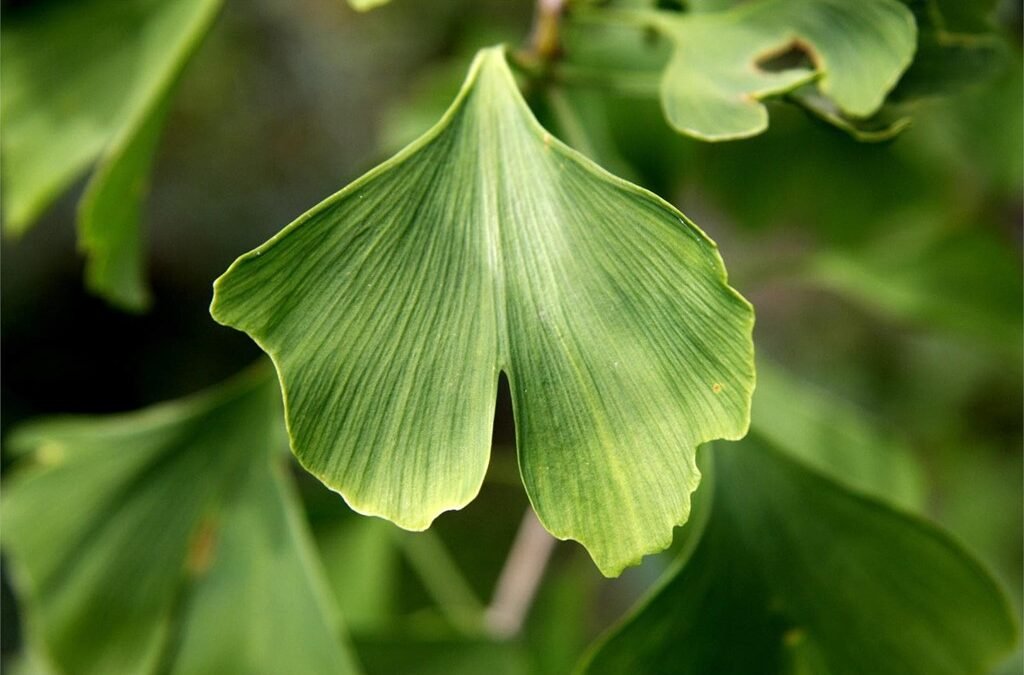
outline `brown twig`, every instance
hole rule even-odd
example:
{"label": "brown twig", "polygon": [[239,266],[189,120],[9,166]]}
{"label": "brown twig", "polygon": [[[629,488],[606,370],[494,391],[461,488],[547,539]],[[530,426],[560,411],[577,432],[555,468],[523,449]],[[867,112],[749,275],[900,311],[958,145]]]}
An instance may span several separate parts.
{"label": "brown twig", "polygon": [[534,22],[529,43],[531,56],[538,61],[545,63],[557,60],[562,54],[560,31],[561,20],[566,8],[566,0],[537,0],[534,17]]}

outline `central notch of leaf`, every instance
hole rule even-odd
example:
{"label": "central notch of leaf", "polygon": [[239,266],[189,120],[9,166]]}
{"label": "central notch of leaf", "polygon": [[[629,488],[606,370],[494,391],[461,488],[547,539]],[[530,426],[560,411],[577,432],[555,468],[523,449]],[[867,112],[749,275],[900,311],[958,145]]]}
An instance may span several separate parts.
{"label": "central notch of leaf", "polygon": [[612,176],[553,138],[538,124],[519,93],[501,47],[479,53],[454,104],[437,125],[408,148],[302,216],[267,243],[242,257],[216,282],[212,313],[218,321],[245,331],[272,357],[280,375],[293,451],[301,463],[361,513],[383,516],[408,529],[425,529],[440,512],[463,507],[478,493],[487,466],[499,372],[507,374],[514,408],[520,467],[526,489],[542,523],[556,536],[583,542],[603,572],[611,575],[670,543],[673,526],[685,522],[698,477],[694,447],[713,438],[738,438],[746,433],[753,382],[752,309],[728,284],[715,244],[673,207],[650,193]]}

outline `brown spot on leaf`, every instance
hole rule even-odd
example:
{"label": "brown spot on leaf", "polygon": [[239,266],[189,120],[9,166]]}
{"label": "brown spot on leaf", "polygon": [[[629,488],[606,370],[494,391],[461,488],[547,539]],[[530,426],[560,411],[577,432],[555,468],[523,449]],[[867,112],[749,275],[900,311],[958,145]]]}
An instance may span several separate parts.
{"label": "brown spot on leaf", "polygon": [[212,565],[215,555],[217,532],[217,528],[213,518],[209,517],[202,521],[193,534],[190,541],[185,566],[188,574],[193,577],[202,576]]}

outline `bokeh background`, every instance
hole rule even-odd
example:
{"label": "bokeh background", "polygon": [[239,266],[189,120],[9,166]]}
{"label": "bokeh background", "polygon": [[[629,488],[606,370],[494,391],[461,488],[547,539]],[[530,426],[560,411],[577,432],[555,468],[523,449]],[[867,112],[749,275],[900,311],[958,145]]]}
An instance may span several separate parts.
{"label": "bokeh background", "polygon": [[[771,129],[757,139],[710,145],[679,138],[664,124],[656,101],[573,91],[591,135],[602,140],[599,161],[674,202],[719,243],[734,286],[756,305],[758,357],[859,411],[877,433],[904,446],[921,469],[926,510],[989,564],[1020,602],[1022,572],[1022,162],[1021,9],[1010,1],[997,14],[1011,50],[1007,65],[996,77],[916,107],[914,126],[890,143],[864,145],[784,104],[772,105]],[[40,414],[120,412],[183,395],[218,382],[260,357],[258,349],[242,334],[217,325],[208,316],[212,280],[233,260],[425,130],[450,100],[475,48],[497,42],[520,44],[529,31],[533,3],[522,0],[400,0],[368,14],[356,14],[341,0],[228,1],[212,33],[187,69],[163,135],[144,214],[154,306],[145,316],[120,313],[84,292],[72,221],[82,184],[67,193],[23,239],[4,242],[0,258],[1,431]],[[364,657],[388,667],[396,656],[388,635],[442,635],[445,618],[435,610],[437,592],[456,605],[468,594],[487,601],[527,504],[515,467],[511,409],[504,394],[499,401],[493,466],[480,498],[463,511],[441,517],[435,531],[466,580],[451,579],[436,556],[377,543],[386,523],[351,517],[340,500],[297,472],[334,588]],[[525,652],[511,647],[503,662],[527,660],[535,672],[565,672],[591,637],[616,618],[666,566],[669,553],[611,583],[600,578],[579,546],[559,545],[527,624]],[[20,646],[17,602],[4,582],[2,639],[5,658]],[[461,648],[443,658],[445,671],[479,672],[490,655]],[[444,644],[435,640],[421,664],[437,658]],[[1019,672],[1019,655],[1003,671]]]}

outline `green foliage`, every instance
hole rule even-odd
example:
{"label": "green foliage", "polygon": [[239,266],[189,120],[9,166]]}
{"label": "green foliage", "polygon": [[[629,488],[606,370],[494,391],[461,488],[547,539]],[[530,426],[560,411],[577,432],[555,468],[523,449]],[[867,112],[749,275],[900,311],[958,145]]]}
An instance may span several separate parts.
{"label": "green foliage", "polygon": [[266,369],[258,369],[199,396],[129,414],[100,418],[68,418],[40,421],[19,429],[8,442],[22,456],[22,468],[5,485],[3,543],[29,605],[29,628],[39,651],[59,672],[80,673],[163,672],[210,673],[355,672],[355,667],[344,645],[292,486],[281,462],[284,433],[280,423],[280,397]]}
{"label": "green foliage", "polygon": [[347,627],[354,633],[370,632],[384,628],[395,610],[395,582],[399,560],[399,550],[389,524],[378,519],[360,518],[341,522],[333,522],[315,531],[319,554],[326,572],[329,585],[344,615]]}
{"label": "green foliage", "polygon": [[513,393],[521,473],[539,518],[556,537],[580,540],[608,576],[671,543],[671,528],[685,521],[698,477],[692,449],[714,438],[739,438],[746,432],[753,377],[750,306],[725,283],[725,272],[714,244],[671,206],[647,192],[609,175],[550,136],[535,120],[519,94],[500,48],[480,53],[456,101],[440,123],[402,153],[309,212],[266,244],[239,259],[217,283],[212,312],[217,320],[247,332],[273,357],[282,379],[293,449],[302,464],[361,512],[384,516],[409,529],[425,529],[441,511],[462,507],[477,494],[487,465],[498,374],[505,371]]}
{"label": "green foliage", "polygon": [[150,302],[143,271],[138,220],[148,173],[170,97],[179,74],[214,19],[221,0],[86,0],[42,3],[4,17],[0,55],[2,66],[2,124],[4,167],[4,212],[6,232],[22,235],[51,203],[98,158],[100,164],[87,188],[79,212],[80,245],[88,257],[86,276],[89,288],[124,309],[141,310]]}
{"label": "green foliage", "polygon": [[[221,0],[44,0],[5,6],[1,46],[4,218],[8,235],[20,235],[95,162],[77,209],[87,287],[123,310],[148,305],[139,221],[163,126],[176,107],[169,149],[201,157],[217,200],[186,199],[197,182],[195,167],[170,161],[158,204],[182,203],[182,228],[207,228],[225,247],[191,247],[185,276],[203,280],[324,184],[366,164],[371,144],[347,142],[376,131],[378,152],[402,151],[240,258],[216,283],[212,313],[221,322],[246,332],[274,359],[284,403],[269,366],[197,396],[114,417],[41,419],[4,438],[5,630],[10,620],[7,581],[24,628],[19,653],[2,668],[21,673],[566,673],[596,636],[644,593],[648,599],[589,651],[580,668],[599,673],[986,673],[1014,644],[1020,632],[1005,593],[962,548],[922,517],[937,517],[1020,595],[1020,343],[1024,335],[1018,218],[1023,160],[1019,40],[998,35],[995,0],[575,0],[537,3],[533,34],[521,49],[479,51],[464,82],[465,65],[481,44],[519,40],[527,17],[502,1],[434,0],[358,15],[338,0],[296,6],[238,2],[175,107],[179,75],[208,30]],[[57,269],[24,261],[61,250],[38,233],[5,270],[5,361],[23,378],[3,383],[7,421],[37,410],[75,409],[74,375],[56,378],[9,346],[10,268],[31,267],[32,315],[44,317],[46,363],[74,362],[90,339],[61,342],[53,357],[50,335],[74,334],[89,320],[50,324],[50,315],[67,314],[36,283]],[[752,309],[728,284],[717,246],[676,209],[633,182],[685,203],[729,250],[730,273],[760,309],[757,390],[754,394]],[[531,505],[552,534],[584,543],[598,570],[581,548],[512,535]],[[272,176],[248,164],[240,180],[231,143],[267,156]],[[215,362],[198,344],[188,371],[168,378],[172,392]],[[114,400],[152,400],[164,367],[145,371],[145,394],[124,389]],[[494,407],[502,373],[508,378],[512,413]],[[606,581],[671,542],[673,527],[689,519],[669,551]],[[330,121],[318,129],[306,105],[328,108]],[[400,100],[399,114],[381,122],[378,105]],[[96,392],[123,385],[88,379],[89,407]],[[389,0],[347,0],[358,13]],[[285,444],[315,477],[289,464]],[[143,324],[133,317],[98,336]],[[442,512],[478,500],[424,530]],[[1019,672],[1024,652],[998,671]],[[154,245],[182,248],[163,232]],[[37,401],[19,389],[51,390]]]}
{"label": "green foliage", "polygon": [[[651,19],[652,26],[673,41],[673,56],[662,78],[661,97],[667,119],[677,131],[706,140],[727,140],[760,134],[768,125],[768,113],[760,99],[788,92],[816,78],[818,89],[844,114],[863,118],[877,111],[889,91],[912,60],[916,35],[913,17],[897,0],[867,0],[854,4],[839,0],[761,0],[718,13],[679,15],[660,13]],[[764,62],[795,47],[806,52],[811,64],[784,64],[781,70],[769,71]]]}
{"label": "green foliage", "polygon": [[985,672],[1015,644],[1018,629],[1000,588],[967,553],[928,523],[894,510],[803,467],[753,435],[741,444],[718,444],[711,450],[713,498],[699,541],[643,606],[597,648],[586,668],[587,673],[707,673],[745,675],[749,673],[808,673],[900,675],[956,675]]}
{"label": "green foliage", "polygon": [[[608,85],[635,96],[654,95],[655,89],[647,81],[659,73],[662,105],[669,123],[679,132],[701,140],[732,140],[760,134],[768,127],[767,101],[777,99],[792,102],[813,116],[865,142],[888,141],[911,126],[913,105],[921,98],[950,93],[993,77],[1006,63],[1006,46],[983,16],[992,7],[927,0],[873,0],[856,4],[833,0],[755,0],[748,2],[724,0],[685,3],[685,11],[650,11],[656,3],[619,4],[620,12],[587,11],[579,14],[580,22],[568,24],[569,60],[563,76],[571,82],[577,66],[585,66],[598,81],[604,71]],[[635,28],[647,27],[666,39],[655,42]]]}
{"label": "green foliage", "polygon": [[781,368],[760,358],[758,365],[758,384],[753,406],[752,428],[757,435],[826,475],[882,500],[913,510],[920,509],[924,502],[923,479],[910,451],[900,440],[896,430],[881,428],[853,405],[828,391],[792,377]]}
{"label": "green foliage", "polygon": [[905,225],[900,231],[879,236],[863,246],[819,255],[810,264],[806,274],[810,280],[853,299],[884,316],[931,326],[969,337],[974,344],[1008,354],[1019,350],[1024,327],[1018,311],[1024,299],[1020,286],[1013,282],[1020,276],[1019,261],[996,237],[975,227],[940,229],[928,217],[915,224],[913,215],[903,214]]}
{"label": "green foliage", "polygon": [[914,61],[892,94],[896,101],[953,93],[962,88],[988,79],[1006,64],[1007,50],[1003,40],[994,34],[986,16],[992,12],[991,2],[950,2],[946,0],[902,0],[913,11],[918,27],[918,46]]}
{"label": "green foliage", "polygon": [[364,640],[357,645],[366,662],[368,675],[392,675],[396,673],[414,673],[418,675],[477,675],[484,673],[491,675],[528,675],[532,672],[522,650],[516,644],[459,639],[386,640]]}
{"label": "green foliage", "polygon": [[868,118],[860,119],[852,117],[846,113],[812,84],[801,86],[788,94],[787,98],[799,105],[813,116],[847,133],[856,140],[863,142],[878,142],[890,140],[906,130],[912,123],[911,117],[884,106]]}

